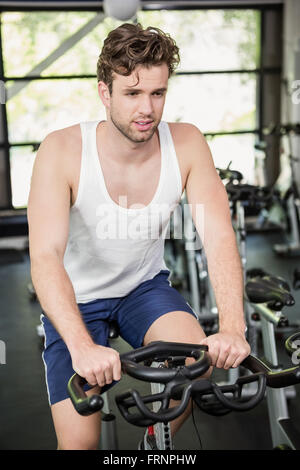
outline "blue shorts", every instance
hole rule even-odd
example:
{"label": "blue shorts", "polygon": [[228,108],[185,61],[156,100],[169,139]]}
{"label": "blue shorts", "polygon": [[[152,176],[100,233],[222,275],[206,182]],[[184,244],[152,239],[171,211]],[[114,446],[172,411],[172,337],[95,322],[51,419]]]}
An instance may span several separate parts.
{"label": "blue shorts", "polygon": [[[109,322],[114,321],[118,323],[121,337],[135,349],[143,345],[144,336],[153,322],[161,316],[171,311],[180,310],[185,311],[196,317],[192,309],[180,293],[173,287],[168,279],[170,271],[162,270],[152,279],[143,282],[136,288],[124,297],[95,300],[84,304],[78,304],[83,320],[95,343],[104,346],[109,347]],[[70,354],[64,342],[47,317],[43,314],[41,318],[45,333],[45,348],[43,352],[49,401],[50,406],[69,397],[67,390],[67,384],[70,378],[74,373]],[[102,393],[116,383],[115,382],[102,388]],[[92,387],[87,385],[86,390]]]}

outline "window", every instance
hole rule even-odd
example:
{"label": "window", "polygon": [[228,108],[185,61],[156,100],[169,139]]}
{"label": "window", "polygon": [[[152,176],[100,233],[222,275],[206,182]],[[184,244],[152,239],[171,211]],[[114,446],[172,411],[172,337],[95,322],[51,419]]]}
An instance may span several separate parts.
{"label": "window", "polygon": [[[26,208],[28,198],[32,168],[38,145],[48,133],[56,129],[69,126],[84,120],[105,119],[105,111],[97,93],[96,64],[103,42],[109,31],[122,23],[97,13],[85,11],[36,12],[2,12],[2,49],[4,72],[6,78],[7,98],[6,108],[10,154],[10,170],[12,190],[12,203],[15,208]],[[260,58],[260,10],[232,10],[177,10],[143,11],[138,13],[138,21],[144,26],[156,26],[169,33],[176,41],[180,49],[181,62],[176,75],[171,78],[163,118],[167,121],[181,121],[194,123],[207,136],[216,166],[226,166],[231,160],[233,168],[243,171],[250,183],[254,177],[254,145],[259,113],[257,96]]]}

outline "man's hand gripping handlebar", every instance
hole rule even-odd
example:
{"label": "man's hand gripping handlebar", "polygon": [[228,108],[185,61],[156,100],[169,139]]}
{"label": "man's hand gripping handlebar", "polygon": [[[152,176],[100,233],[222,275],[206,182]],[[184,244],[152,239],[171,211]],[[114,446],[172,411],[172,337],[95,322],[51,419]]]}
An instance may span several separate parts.
{"label": "man's hand gripping handlebar", "polygon": [[[190,396],[189,388],[182,395],[181,404],[169,410],[169,404],[174,386],[182,385],[187,386],[193,380],[203,375],[210,366],[210,360],[206,346],[191,344],[163,342],[159,341],[120,355],[122,371],[132,377],[143,381],[166,384],[164,391],[159,394],[142,397],[137,390],[132,390],[116,397],[117,404],[123,416],[130,422],[142,426],[149,425],[155,422],[174,419],[186,410]],[[75,373],[68,382],[68,392],[75,408],[81,415],[88,415],[100,410],[103,406],[103,400],[101,395],[87,396],[83,388],[87,381]],[[158,401],[162,403],[158,413],[151,412],[144,404]],[[137,416],[129,415],[128,409],[133,406],[137,406],[139,412]],[[166,367],[150,367],[150,363],[155,362],[166,362]],[[193,357],[195,361],[192,365],[184,366],[186,357]]]}

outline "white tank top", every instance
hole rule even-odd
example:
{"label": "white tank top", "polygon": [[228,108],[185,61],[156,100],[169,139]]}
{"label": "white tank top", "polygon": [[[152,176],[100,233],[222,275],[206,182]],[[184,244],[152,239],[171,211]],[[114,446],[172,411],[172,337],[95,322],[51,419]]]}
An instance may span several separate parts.
{"label": "white tank top", "polygon": [[159,183],[152,201],[146,206],[138,208],[125,208],[113,201],[107,190],[98,154],[96,139],[96,131],[99,120],[80,123],[82,139],[82,154],[79,185],[77,198],[70,211],[68,240],[64,257],[64,265],[74,288],[77,303],[86,303],[97,299],[123,297],[143,282],[152,278],[163,269],[168,269],[164,260],[164,240],[170,236],[170,216],[179,203],[182,195],[182,184],[180,170],[171,134],[167,123],[162,121],[158,126],[161,156],[161,167]]}

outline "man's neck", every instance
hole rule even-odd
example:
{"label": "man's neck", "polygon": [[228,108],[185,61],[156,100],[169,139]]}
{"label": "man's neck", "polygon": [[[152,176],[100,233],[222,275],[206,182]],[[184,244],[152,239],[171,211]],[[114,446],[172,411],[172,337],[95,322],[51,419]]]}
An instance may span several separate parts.
{"label": "man's neck", "polygon": [[109,121],[104,121],[97,127],[97,141],[100,142],[100,151],[104,158],[109,156],[109,160],[120,165],[134,165],[138,166],[151,158],[159,149],[159,141],[158,132],[157,130],[149,141],[137,143],[131,141],[127,138]]}

